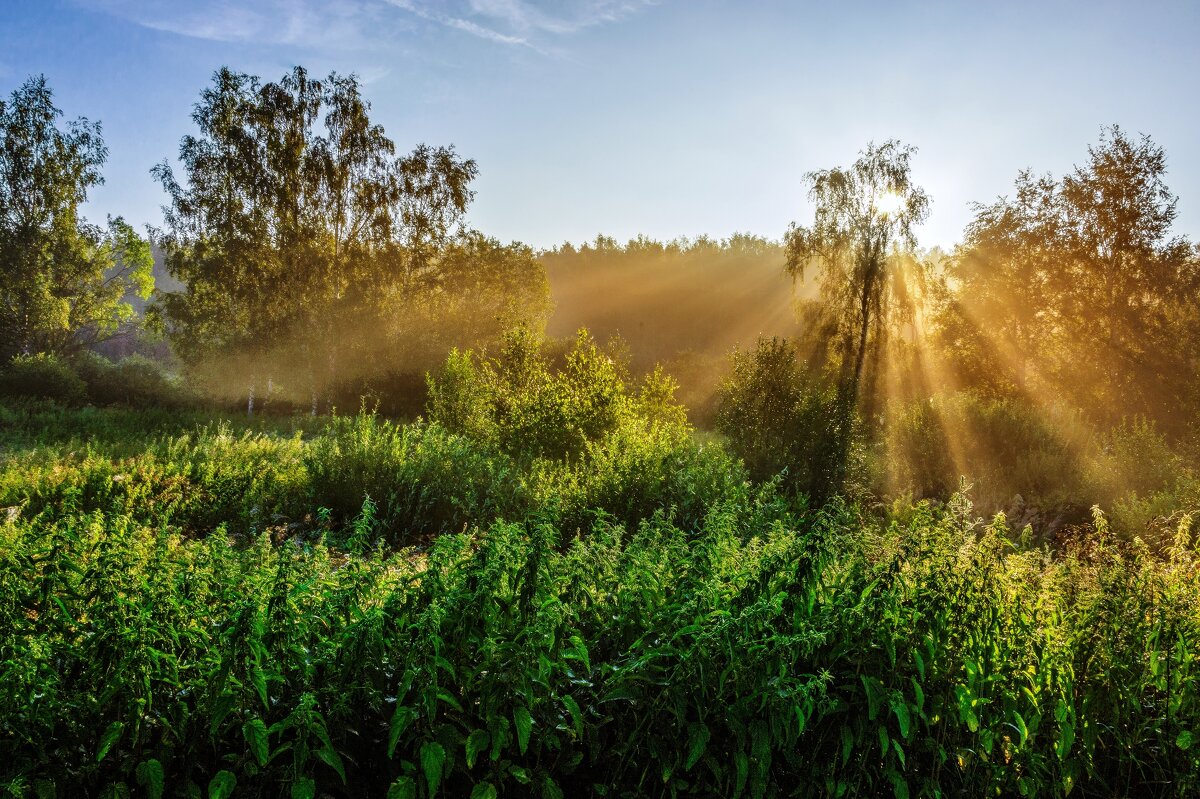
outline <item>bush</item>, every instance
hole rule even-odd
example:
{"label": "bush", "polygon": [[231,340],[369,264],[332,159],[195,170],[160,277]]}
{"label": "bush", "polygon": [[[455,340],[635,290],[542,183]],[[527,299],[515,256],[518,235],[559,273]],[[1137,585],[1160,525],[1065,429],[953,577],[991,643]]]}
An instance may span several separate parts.
{"label": "bush", "polygon": [[369,501],[376,507],[371,513],[374,533],[390,546],[402,546],[425,542],[439,533],[461,532],[465,527],[498,517],[523,515],[525,507],[520,477],[508,457],[488,450],[466,437],[450,432],[438,424],[419,422],[402,426],[382,420],[367,412],[353,417],[334,417],[325,431],[307,444],[303,454],[311,493],[311,506],[329,508],[341,525],[349,524]]}
{"label": "bush", "polygon": [[837,472],[837,405],[834,391],[810,374],[801,362],[796,345],[788,339],[759,339],[753,352],[734,352],[732,373],[719,389],[717,429],[727,437],[734,452],[744,460],[752,478],[763,480],[785,472],[785,483],[794,493],[824,497],[828,496]]}
{"label": "bush", "polygon": [[527,328],[518,328],[506,334],[503,348],[495,358],[453,351],[438,375],[429,377],[429,418],[445,427],[521,460],[541,458],[564,459],[581,456],[589,445],[603,440],[624,425],[640,419],[663,425],[687,429],[686,412],[673,397],[678,384],[660,370],[653,371],[636,388],[621,363],[601,349],[584,329],[580,331],[558,365],[545,353],[549,345]]}
{"label": "bush", "polygon": [[53,355],[45,354],[19,355],[0,370],[0,396],[34,399],[47,399],[68,405],[80,404],[86,399],[87,386],[70,365]]}
{"label": "bush", "polygon": [[123,405],[131,407],[157,407],[178,408],[194,405],[197,401],[182,386],[179,381],[168,374],[158,362],[136,354],[114,362],[94,353],[86,352],[76,358],[73,365],[86,384],[88,401],[97,405]]}
{"label": "bush", "polygon": [[966,391],[909,403],[897,402],[888,407],[885,418],[887,493],[946,499],[964,476],[974,487],[972,496],[984,512],[1005,511],[1024,514],[1022,521],[1038,524],[1046,530],[1086,520],[1089,506],[1096,501],[1082,464],[1093,443],[1093,436],[1079,414],[1063,408],[1035,406],[1025,400],[1010,398],[988,399]]}

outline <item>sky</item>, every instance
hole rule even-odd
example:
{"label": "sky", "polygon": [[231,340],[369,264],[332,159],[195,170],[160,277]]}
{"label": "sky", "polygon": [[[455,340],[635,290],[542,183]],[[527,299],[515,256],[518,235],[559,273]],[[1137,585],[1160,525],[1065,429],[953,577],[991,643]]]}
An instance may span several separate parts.
{"label": "sky", "polygon": [[181,137],[194,131],[189,113],[221,65],[276,81],[296,63],[321,76],[332,70],[360,75],[375,119],[404,152],[420,142],[452,145],[480,166],[470,222],[487,234],[541,248],[608,235],[623,241],[642,233],[656,239],[747,232],[779,239],[791,223],[812,220],[803,175],[812,170],[850,164],[866,143],[894,138],[915,146],[914,178],[933,198],[931,217],[918,232],[922,246],[953,246],[972,217],[971,205],[1009,193],[1019,169],[1062,175],[1084,160],[1106,124],[1149,135],[1167,151],[1169,184],[1180,197],[1177,232],[1200,239],[1200,110],[1195,102],[1200,63],[1200,2],[1041,0],[1037,2],[803,2],[729,0],[0,0],[0,93],[7,95],[29,76],[44,73],[65,116],[101,120],[109,151],[105,185],[94,190],[84,212],[95,222],[116,214],[139,226],[161,224],[164,195],[149,173],[153,165],[176,157]]}

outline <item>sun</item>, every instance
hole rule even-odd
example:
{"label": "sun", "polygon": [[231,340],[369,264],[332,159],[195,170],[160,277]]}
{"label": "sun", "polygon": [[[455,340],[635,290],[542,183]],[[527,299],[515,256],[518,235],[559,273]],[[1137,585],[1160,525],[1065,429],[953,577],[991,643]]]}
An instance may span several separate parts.
{"label": "sun", "polygon": [[905,198],[897,192],[889,190],[875,198],[873,205],[876,212],[885,217],[893,217],[898,215],[905,209],[906,203]]}

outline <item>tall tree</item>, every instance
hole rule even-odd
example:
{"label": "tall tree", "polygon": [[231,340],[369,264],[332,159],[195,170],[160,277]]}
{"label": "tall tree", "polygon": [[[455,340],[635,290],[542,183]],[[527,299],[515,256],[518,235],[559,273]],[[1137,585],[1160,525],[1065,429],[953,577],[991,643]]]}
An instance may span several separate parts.
{"label": "tall tree", "polygon": [[889,311],[915,296],[909,285],[913,276],[915,238],[912,227],[927,217],[930,201],[928,195],[912,182],[910,162],[915,149],[891,139],[879,146],[870,143],[851,167],[816,171],[807,176],[815,209],[814,223],[807,228],[793,224],[786,234],[787,271],[799,279],[811,268],[818,269],[822,313],[838,344],[839,372],[835,417],[832,421],[832,446],[827,449],[827,463],[821,465],[823,489],[816,491],[818,501],[841,489],[846,477],[855,418],[868,351],[882,352]]}
{"label": "tall tree", "polygon": [[6,102],[0,101],[0,362],[20,353],[47,352],[67,354],[113,335],[121,324],[133,320],[134,310],[125,299],[131,293],[146,299],[153,287],[152,260],[148,243],[120,218],[110,219],[107,230],[87,223],[79,214],[79,205],[86,200],[88,190],[102,182],[101,170],[107,155],[99,124],[79,118],[60,129],[58,123],[62,113],[53,103],[53,95],[43,76],[28,79]]}
{"label": "tall tree", "polygon": [[1113,423],[1126,414],[1146,414],[1177,430],[1185,426],[1194,386],[1197,321],[1200,317],[1200,265],[1190,242],[1170,232],[1176,215],[1176,199],[1165,184],[1165,153],[1148,137],[1130,138],[1116,126],[1102,130],[1101,143],[1088,149],[1089,159],[1060,180],[1020,173],[1014,195],[977,208],[950,273],[957,289],[941,315],[941,332],[954,331],[951,349],[987,354],[988,363],[972,370],[977,374],[1002,374],[1019,392],[1069,398],[1100,422]]}
{"label": "tall tree", "polygon": [[[1076,363],[1090,365],[1093,407],[1148,412],[1162,392],[1154,384],[1171,379],[1176,368],[1160,359],[1171,347],[1178,330],[1172,323],[1180,303],[1190,305],[1192,314],[1197,310],[1196,294],[1200,281],[1189,241],[1170,232],[1176,216],[1177,198],[1165,184],[1166,160],[1164,151],[1147,136],[1131,139],[1116,125],[1102,131],[1100,144],[1088,148],[1089,160],[1062,179],[1061,188],[1064,254],[1070,277],[1063,310],[1078,338]],[[1131,406],[1126,400],[1135,396],[1141,401]]]}
{"label": "tall tree", "polygon": [[809,172],[810,196],[816,205],[814,222],[809,228],[793,224],[786,233],[787,271],[799,279],[810,269],[818,269],[822,306],[831,315],[841,348],[839,390],[849,406],[857,402],[871,337],[881,341],[890,301],[904,299],[907,282],[898,271],[908,265],[897,254],[897,250],[915,248],[914,225],[926,219],[930,202],[926,193],[911,181],[910,160],[916,149],[891,139],[881,145],[870,144],[851,167]]}
{"label": "tall tree", "polygon": [[[1014,390],[1023,393],[1037,386],[1049,366],[1045,356],[1054,351],[1055,341],[1062,326],[1061,303],[1054,301],[1065,289],[1061,257],[1062,210],[1056,182],[1048,176],[1036,176],[1026,169],[1017,176],[1014,198],[1001,198],[991,205],[975,204],[975,217],[966,229],[965,240],[948,269],[956,290],[945,296],[949,303],[939,315],[939,341],[954,367],[952,371],[968,385],[987,384],[1000,391]],[[989,353],[986,364],[979,363],[982,352]]]}
{"label": "tall tree", "polygon": [[336,381],[347,326],[384,333],[388,314],[396,314],[404,298],[435,266],[437,249],[456,231],[472,195],[468,187],[477,172],[473,161],[460,159],[452,148],[419,147],[408,157],[396,158],[394,143],[371,120],[356,77],[333,74],[318,82],[299,66],[275,84],[222,68],[192,114],[200,135],[184,137],[179,153],[185,177],[181,182],[165,162],[154,171],[170,197],[164,242],[169,270],[187,285],[187,291],[164,297],[161,308],[179,353],[192,364],[218,358],[228,365],[240,359],[252,396],[255,384],[285,369],[290,379],[307,381],[314,391]]}

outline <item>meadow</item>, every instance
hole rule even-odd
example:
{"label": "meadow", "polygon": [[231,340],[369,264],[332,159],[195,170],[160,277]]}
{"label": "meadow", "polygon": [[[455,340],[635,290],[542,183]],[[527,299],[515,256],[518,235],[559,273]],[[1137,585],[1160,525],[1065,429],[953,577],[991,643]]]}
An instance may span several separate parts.
{"label": "meadow", "polygon": [[817,508],[777,477],[757,480],[725,438],[692,429],[661,372],[635,382],[582,336],[560,366],[523,359],[518,335],[504,361],[454,354],[431,381],[429,414],[406,424],[372,414],[231,416],[209,409],[145,409],[8,399],[0,416],[0,673],[0,789],[10,796],[380,796],[397,797],[596,796],[1183,796],[1200,786],[1200,694],[1196,682],[1200,576],[1189,515],[1178,513],[1155,543],[1113,531],[1103,510],[1050,538],[975,511],[967,486],[946,501],[840,497]]}
{"label": "meadow", "polygon": [[916,246],[932,197],[913,178],[914,147],[895,140],[868,143],[853,164],[805,174],[812,221],[791,223],[781,237],[609,238],[546,250],[493,238],[467,223],[479,166],[449,145],[399,149],[376,120],[359,77],[294,68],[274,82],[223,67],[200,93],[177,153],[151,169],[165,196],[162,225],[139,230],[116,215],[102,228],[80,214],[108,156],[99,122],[62,120],[45,76],[30,76],[0,104],[0,799],[575,797],[1179,797],[1200,794],[1200,247],[1173,230],[1178,198],[1166,187],[1164,149],[1113,124],[1064,176],[1018,171],[1011,194],[978,205],[953,252]]}

